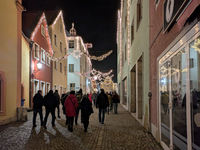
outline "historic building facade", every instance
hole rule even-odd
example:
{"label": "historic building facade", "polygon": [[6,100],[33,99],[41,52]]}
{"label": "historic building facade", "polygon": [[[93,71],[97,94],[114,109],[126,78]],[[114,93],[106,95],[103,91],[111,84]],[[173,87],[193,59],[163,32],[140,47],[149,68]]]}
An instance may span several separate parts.
{"label": "historic building facade", "polygon": [[67,72],[68,86],[67,91],[72,91],[70,90],[79,91],[81,87],[83,91],[83,93],[90,93],[90,84],[91,86],[90,80],[86,77],[90,77],[90,76],[89,72],[86,76],[80,76],[76,73],[80,73],[83,74],[92,70],[92,64],[90,58],[87,56],[89,55],[88,48],[91,48],[92,45],[90,44],[85,44],[83,41],[82,37],[76,35],[76,31],[74,28],[74,24],[72,24],[72,28],[70,30],[70,36],[67,37],[69,45],[68,55],[69,53],[68,60],[68,67]]}
{"label": "historic building facade", "polygon": [[122,105],[129,111],[130,111],[135,118],[148,130],[149,124],[149,101],[148,97],[149,87],[149,1],[135,0],[137,1],[131,0],[121,0],[121,8],[118,12],[118,17],[117,44],[118,54],[117,58],[118,72],[118,89]]}
{"label": "historic building facade", "polygon": [[[16,109],[21,106],[21,97],[22,99],[21,90],[21,59],[22,55],[21,50],[21,27],[22,29],[21,22],[21,15],[24,8],[22,4],[21,0],[12,0],[8,1],[2,1],[0,7],[0,17],[2,21],[1,20],[0,26],[2,30],[1,31],[0,39],[1,43],[0,48],[1,50],[0,61],[0,124],[4,124],[12,121],[16,121],[17,120]],[[9,9],[9,14],[8,12]]]}
{"label": "historic building facade", "polygon": [[150,56],[150,88],[152,95],[150,102],[151,102],[150,108],[151,124],[151,131],[153,135],[161,144],[164,149],[200,149],[200,143],[199,139],[200,135],[200,126],[199,122],[200,118],[199,110],[200,110],[199,94],[200,90],[199,69],[200,63],[199,65],[200,31],[200,1],[196,0],[183,0],[179,1],[173,0],[160,0],[156,1],[150,1],[150,21],[149,25],[150,29],[150,38],[149,42]]}
{"label": "historic building facade", "polygon": [[44,13],[47,15],[47,20],[49,27],[49,33],[51,41],[51,45],[53,50],[53,57],[54,57],[58,60],[54,61],[53,60],[52,71],[53,69],[52,74],[53,75],[52,84],[53,90],[58,90],[60,95],[64,92],[62,91],[67,91],[67,58],[62,59],[67,55],[68,47],[67,41],[67,37],[64,19],[63,18],[63,12],[61,11],[60,10],[54,19],[55,14],[52,14],[51,10],[49,13],[48,11]]}
{"label": "historic building facade", "polygon": [[36,13],[32,12],[28,12],[23,14],[23,31],[25,35],[29,39],[30,51],[30,64],[31,62],[30,69],[30,102],[29,106],[32,107],[32,100],[33,96],[37,93],[38,90],[42,90],[42,95],[45,96],[49,91],[52,87],[52,64],[51,57],[53,54],[48,28],[46,17],[44,12]]}

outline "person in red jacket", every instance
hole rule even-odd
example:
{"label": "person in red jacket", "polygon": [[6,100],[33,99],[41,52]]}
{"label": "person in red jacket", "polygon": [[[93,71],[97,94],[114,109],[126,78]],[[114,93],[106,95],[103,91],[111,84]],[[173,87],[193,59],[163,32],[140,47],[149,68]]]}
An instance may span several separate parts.
{"label": "person in red jacket", "polygon": [[73,130],[73,126],[74,118],[76,115],[76,109],[78,106],[77,98],[75,96],[75,91],[71,91],[69,96],[66,98],[64,106],[65,106],[66,110],[66,116],[67,114],[69,121],[68,119],[69,123],[68,121],[69,125],[68,123],[68,129],[71,133]]}
{"label": "person in red jacket", "polygon": [[90,94],[88,96],[89,99],[92,104],[92,92],[90,92]]}

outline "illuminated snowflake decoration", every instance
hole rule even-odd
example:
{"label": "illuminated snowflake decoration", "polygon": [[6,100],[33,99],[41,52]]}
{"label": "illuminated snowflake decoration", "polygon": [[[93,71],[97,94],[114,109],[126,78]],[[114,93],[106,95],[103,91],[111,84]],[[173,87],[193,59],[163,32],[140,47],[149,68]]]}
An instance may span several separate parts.
{"label": "illuminated snowflake decoration", "polygon": [[80,51],[82,50],[74,50],[73,53],[70,54],[74,56],[72,57],[75,57],[77,60],[80,56],[81,57],[82,54],[84,54]]}

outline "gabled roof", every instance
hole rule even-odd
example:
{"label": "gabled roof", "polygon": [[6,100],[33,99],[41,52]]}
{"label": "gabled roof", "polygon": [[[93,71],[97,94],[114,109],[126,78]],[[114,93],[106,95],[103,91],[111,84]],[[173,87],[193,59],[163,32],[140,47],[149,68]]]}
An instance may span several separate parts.
{"label": "gabled roof", "polygon": [[30,13],[25,13],[24,17],[23,18],[24,20],[22,21],[23,27],[22,26],[23,30],[23,31],[26,36],[32,40],[33,40],[36,33],[37,33],[38,29],[40,26],[43,20],[44,20],[44,26],[46,30],[45,29],[46,33],[46,37],[48,42],[49,47],[49,51],[50,49],[53,55],[52,45],[51,47],[51,42],[48,29],[48,26],[45,14],[44,12],[37,12],[39,13],[33,12],[28,12]]}
{"label": "gabled roof", "polygon": [[44,12],[38,11],[30,11],[32,12],[28,11],[30,12],[23,12],[22,15],[22,30],[25,35],[29,38],[30,38],[33,32],[41,17],[43,13]]}
{"label": "gabled roof", "polygon": [[48,25],[52,25],[55,20],[59,14],[60,12],[60,10],[46,10],[45,13]]}

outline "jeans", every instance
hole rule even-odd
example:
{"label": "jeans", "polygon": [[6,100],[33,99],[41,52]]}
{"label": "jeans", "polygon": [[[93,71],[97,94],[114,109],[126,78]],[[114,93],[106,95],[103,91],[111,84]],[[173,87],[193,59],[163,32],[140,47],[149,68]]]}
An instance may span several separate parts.
{"label": "jeans", "polygon": [[77,107],[76,112],[75,120],[75,124],[77,124],[79,113],[79,112],[81,108],[79,107]]}
{"label": "jeans", "polygon": [[[100,121],[103,125],[104,123],[105,116],[106,108],[101,109],[100,107],[99,109],[99,123]],[[102,118],[101,116],[102,113]]]}
{"label": "jeans", "polygon": [[38,112],[40,116],[41,125],[43,125],[43,116],[42,109],[34,109],[33,116],[33,126],[37,125],[36,124],[36,120],[37,114]]}
{"label": "jeans", "polygon": [[56,106],[58,113],[58,117],[60,117],[60,112],[59,105],[57,105],[57,108]]}
{"label": "jeans", "polygon": [[49,113],[51,113],[52,117],[52,126],[55,126],[55,109],[46,109],[46,113],[44,121],[44,125],[46,126],[48,115],[49,117]]}
{"label": "jeans", "polygon": [[114,111],[114,113],[117,113],[118,105],[118,103],[113,103]]}

